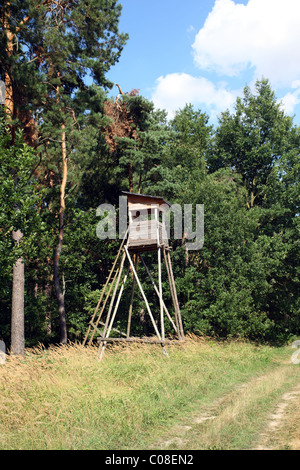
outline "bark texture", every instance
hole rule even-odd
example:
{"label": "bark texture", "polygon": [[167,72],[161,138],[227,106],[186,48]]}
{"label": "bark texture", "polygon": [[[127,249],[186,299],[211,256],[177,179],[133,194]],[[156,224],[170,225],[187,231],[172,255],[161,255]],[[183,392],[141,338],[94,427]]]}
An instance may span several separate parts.
{"label": "bark texture", "polygon": [[[12,301],[11,331],[11,353],[18,355],[24,355],[25,346],[24,325],[24,287],[25,283],[24,278],[24,263],[22,258],[18,258],[16,262],[13,267],[13,278]],[[19,230],[13,232],[12,236],[16,243],[16,244],[20,244],[23,236],[22,232]]]}

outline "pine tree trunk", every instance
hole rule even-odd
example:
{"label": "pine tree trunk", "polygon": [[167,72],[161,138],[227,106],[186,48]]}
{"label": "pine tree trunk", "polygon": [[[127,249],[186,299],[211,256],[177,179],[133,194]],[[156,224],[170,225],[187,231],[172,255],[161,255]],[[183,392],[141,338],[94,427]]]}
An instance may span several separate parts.
{"label": "pine tree trunk", "polygon": [[[12,303],[11,322],[11,347],[12,353],[23,355],[25,347],[24,324],[24,263],[22,258],[19,258],[16,262],[13,267]],[[14,108],[13,85],[11,73],[8,67],[4,74],[5,90],[5,110],[9,121],[12,121],[14,114]],[[10,2],[7,2],[3,25],[6,36],[6,53],[9,61],[13,54],[13,45],[14,35],[10,28],[9,22],[10,18]],[[19,245],[23,237],[22,231],[18,230],[12,232],[12,237],[17,245]],[[12,128],[12,146],[13,144],[13,130]]]}
{"label": "pine tree trunk", "polygon": [[[5,86],[5,102],[6,112],[9,119],[13,119],[14,106],[13,93],[13,86],[12,81],[11,74],[9,70],[5,70],[4,78]],[[10,29],[9,23],[10,15],[10,2],[7,2],[6,7],[6,11],[5,13],[3,26],[6,34],[6,53],[9,61],[12,56],[13,54],[13,40],[14,36]]]}
{"label": "pine tree trunk", "polygon": [[46,313],[45,317],[46,327],[46,333],[48,337],[50,337],[52,333],[51,312],[51,296],[52,290],[53,274],[50,274],[50,279],[46,281],[46,284],[44,288],[44,293],[46,300]]}
{"label": "pine tree trunk", "polygon": [[129,192],[133,192],[133,169],[131,157],[130,156],[129,168],[128,172],[129,186]]}
{"label": "pine tree trunk", "polygon": [[[22,258],[19,258],[13,267],[13,276],[12,299],[11,333],[11,350],[13,354],[20,355],[24,355],[25,344],[24,327],[24,283],[25,285],[24,276],[24,263]],[[19,245],[23,236],[22,231],[18,230],[13,232],[13,238],[15,241],[15,243]]]}
{"label": "pine tree trunk", "polygon": [[64,293],[61,288],[60,281],[59,262],[62,249],[64,230],[65,197],[65,190],[67,179],[67,167],[66,144],[65,126],[62,124],[62,152],[63,170],[63,174],[61,186],[60,191],[60,201],[59,224],[59,231],[58,242],[55,253],[54,262],[54,283],[58,306],[59,319],[60,333],[60,343],[65,344],[67,343],[67,331],[66,327],[65,304]]}

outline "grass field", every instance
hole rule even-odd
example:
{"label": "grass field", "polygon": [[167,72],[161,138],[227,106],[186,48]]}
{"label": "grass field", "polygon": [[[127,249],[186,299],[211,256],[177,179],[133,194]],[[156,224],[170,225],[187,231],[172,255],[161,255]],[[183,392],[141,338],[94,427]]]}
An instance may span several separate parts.
{"label": "grass field", "polygon": [[284,395],[296,389],[300,383],[300,366],[291,362],[292,347],[274,348],[267,346],[258,346],[245,342],[219,342],[190,336],[185,344],[168,347],[168,358],[157,345],[140,345],[120,346],[106,351],[104,359],[99,363],[96,347],[84,348],[78,345],[27,350],[24,358],[8,356],[5,364],[0,365],[0,449],[77,449],[119,450],[130,449],[250,449],[264,446],[281,449],[297,448],[300,442],[299,417],[299,395],[294,391],[293,400],[286,400],[283,417],[270,434],[271,413],[275,413]]}

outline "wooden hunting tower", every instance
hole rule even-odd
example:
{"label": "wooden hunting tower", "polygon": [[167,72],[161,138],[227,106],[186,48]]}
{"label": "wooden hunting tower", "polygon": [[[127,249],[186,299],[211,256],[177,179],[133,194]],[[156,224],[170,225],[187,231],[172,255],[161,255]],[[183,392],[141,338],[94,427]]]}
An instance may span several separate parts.
{"label": "wooden hunting tower", "polygon": [[[93,315],[83,344],[91,344],[96,332],[101,336],[97,338],[100,344],[98,357],[102,358],[107,342],[144,342],[161,344],[163,348],[167,344],[184,341],[184,334],[171,263],[170,250],[165,222],[165,215],[171,205],[161,197],[124,192],[122,193],[127,197],[129,221],[128,228],[108,277]],[[129,336],[133,317],[133,303],[136,283],[137,284],[144,302],[156,336],[139,338]],[[132,279],[131,299],[129,308],[126,333],[113,327],[127,278]],[[137,267],[140,260],[158,297],[158,308],[159,314],[155,316],[151,310],[139,277]],[[162,258],[165,263],[174,311],[174,320],[170,314],[163,299],[162,284]],[[157,252],[158,282],[157,286],[142,256],[146,252]],[[165,338],[165,314],[178,339],[173,340]],[[122,281],[122,275],[126,260],[129,264]],[[118,333],[120,337],[110,337],[111,332]],[[106,305],[108,309],[106,314]]]}

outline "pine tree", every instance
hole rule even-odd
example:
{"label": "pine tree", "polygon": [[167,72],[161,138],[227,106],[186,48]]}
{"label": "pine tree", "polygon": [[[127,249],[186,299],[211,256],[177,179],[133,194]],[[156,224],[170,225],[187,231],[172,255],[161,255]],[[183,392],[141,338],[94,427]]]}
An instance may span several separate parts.
{"label": "pine tree", "polygon": [[[78,126],[78,119],[73,108],[73,99],[77,92],[90,89],[85,83],[87,75],[91,76],[96,85],[108,87],[112,85],[104,76],[111,66],[117,61],[128,36],[118,32],[118,23],[121,12],[121,7],[116,0],[101,0],[79,1],[67,0],[49,1],[28,0],[26,1],[5,2],[0,9],[0,20],[2,24],[0,59],[0,77],[4,79],[6,86],[6,96],[7,112],[12,121],[11,129],[14,136],[17,123],[24,127],[26,141],[39,150],[41,157],[40,174],[49,173],[44,180],[59,181],[60,191],[58,242],[56,249],[54,265],[55,282],[60,318],[61,331],[60,339],[64,344],[67,339],[65,323],[64,300],[60,284],[59,261],[63,240],[65,212],[65,196],[68,189],[67,180],[67,170],[71,152],[75,151],[72,147],[72,137],[74,126]],[[83,104],[79,112],[86,112],[87,108]],[[48,169],[49,163],[52,168]]]}
{"label": "pine tree", "polygon": [[159,110],[155,110],[153,103],[138,94],[138,90],[134,89],[129,93],[122,94],[114,101],[108,101],[104,104],[106,113],[111,120],[110,124],[106,128],[106,141],[109,147],[111,158],[115,160],[116,164],[116,176],[122,179],[122,188],[132,192],[140,193],[144,191],[151,191],[152,186],[161,179],[161,169],[163,161],[163,154],[170,138],[170,130],[167,125],[166,120],[166,112]]}

